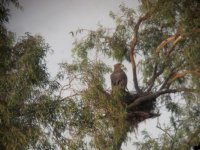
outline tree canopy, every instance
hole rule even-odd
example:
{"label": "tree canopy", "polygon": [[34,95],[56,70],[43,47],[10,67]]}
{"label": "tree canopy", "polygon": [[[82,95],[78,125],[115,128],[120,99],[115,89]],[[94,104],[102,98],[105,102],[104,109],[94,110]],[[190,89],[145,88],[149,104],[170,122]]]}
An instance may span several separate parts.
{"label": "tree canopy", "polygon": [[1,0],[0,9],[0,150],[13,150],[36,149],[54,149],[59,145],[59,142],[55,142],[62,129],[61,123],[63,122],[62,117],[59,117],[63,109],[64,105],[61,106],[58,97],[52,94],[54,92],[59,88],[59,82],[50,79],[50,75],[47,71],[45,58],[50,48],[49,46],[40,35],[32,35],[27,33],[19,38],[16,38],[14,33],[10,31],[6,28],[6,23],[9,22],[9,12],[10,14],[9,6],[13,4],[18,7],[19,5],[18,0],[13,0],[7,1]]}
{"label": "tree canopy", "polygon": [[[121,14],[110,12],[110,15],[116,23],[116,27],[112,29],[101,26],[96,30],[81,29],[71,33],[75,36],[80,33],[84,34],[83,38],[74,41],[73,56],[74,60],[71,64],[62,62],[61,67],[63,68],[62,73],[66,76],[65,80],[66,84],[62,90],[69,93],[63,100],[74,105],[71,109],[71,116],[69,120],[69,127],[73,145],[77,146],[76,148],[86,149],[87,144],[89,143],[89,147],[97,149],[112,149],[116,150],[121,149],[121,144],[127,141],[127,134],[136,130],[139,123],[149,118],[157,117],[160,115],[157,106],[163,103],[171,115],[171,124],[166,128],[158,126],[163,133],[158,139],[152,139],[146,132],[144,141],[136,143],[138,149],[188,149],[199,142],[200,137],[199,128],[199,100],[200,54],[200,38],[199,34],[200,30],[200,19],[198,15],[200,12],[200,3],[196,0],[180,0],[176,1],[152,0],[143,1],[141,0],[138,13],[122,4],[120,7]],[[106,59],[114,60],[121,63],[126,62],[131,66],[132,77],[128,77],[128,81],[133,83],[131,89],[125,95],[118,91],[112,92],[106,78],[111,69],[106,63]]]}
{"label": "tree canopy", "polygon": [[[100,25],[96,30],[80,29],[71,33],[75,38],[73,51],[73,61],[60,64],[61,69],[55,80],[51,79],[47,71],[45,58],[50,48],[41,36],[27,33],[19,38],[15,37],[13,32],[7,31],[6,24],[9,20],[9,5],[12,4],[21,9],[18,0],[2,0],[0,7],[0,149],[10,150],[37,149],[63,149],[75,150],[79,149],[120,150],[123,143],[127,142],[129,133],[135,132],[139,124],[146,119],[158,117],[162,114],[157,106],[163,105],[171,113],[169,125],[163,127],[158,121],[157,127],[161,130],[161,134],[154,140],[147,132],[143,132],[144,141],[134,143],[140,150],[151,149],[159,150],[178,149],[189,149],[200,141],[200,69],[200,16],[200,4],[198,0],[140,0],[139,11],[134,10],[124,5],[120,5],[120,13],[109,12],[116,24],[115,28],[107,28]],[[107,64],[107,60],[113,61],[124,64],[124,68],[131,68],[131,76],[127,76],[127,81],[133,85],[127,90],[111,89],[110,76],[113,68]],[[64,82],[62,86],[57,82],[61,80]]]}

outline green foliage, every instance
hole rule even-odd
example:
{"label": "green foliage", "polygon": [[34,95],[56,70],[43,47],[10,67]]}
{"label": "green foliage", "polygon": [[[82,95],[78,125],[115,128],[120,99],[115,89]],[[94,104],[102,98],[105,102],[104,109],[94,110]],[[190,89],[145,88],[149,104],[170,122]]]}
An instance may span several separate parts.
{"label": "green foliage", "polygon": [[[74,41],[73,56],[74,60],[71,64],[67,63],[61,64],[62,71],[59,75],[68,80],[70,84],[66,90],[73,91],[65,98],[71,100],[76,107],[71,115],[72,119],[69,122],[69,127],[74,130],[70,133],[73,143],[72,149],[78,148],[87,149],[86,143],[89,143],[89,148],[100,149],[120,149],[122,143],[127,141],[127,133],[133,131],[135,126],[126,121],[127,114],[126,105],[123,101],[124,95],[116,89],[111,90],[107,89],[105,79],[110,70],[104,62],[107,59],[116,60],[120,62],[130,61],[130,51],[134,33],[138,18],[141,19],[133,9],[128,8],[124,4],[120,5],[121,14],[110,13],[111,18],[115,21],[116,25],[115,29],[107,29],[101,26],[94,31],[84,29],[71,32],[72,36],[77,36],[79,40]],[[141,0],[140,11],[142,17],[148,11],[151,17],[143,21],[138,31],[137,44],[134,50],[134,57],[141,58],[136,67],[142,75],[143,83],[143,91],[147,90],[150,94],[157,92],[163,92],[164,90],[190,88],[195,90],[197,94],[199,90],[199,23],[199,19],[193,11],[199,11],[199,1],[193,1],[180,0],[176,1],[152,0],[143,1]],[[153,149],[157,150],[162,149],[187,149],[196,143],[199,139],[198,123],[199,119],[194,108],[198,108],[199,104],[199,95],[185,91],[174,95],[181,100],[181,106],[176,99],[172,99],[171,92],[162,96],[160,102],[165,105],[166,109],[172,114],[170,118],[170,125],[165,127],[158,127],[164,132],[158,138],[154,139],[147,133],[145,133],[143,142],[136,143],[139,149]],[[79,38],[79,33],[83,34],[83,38]],[[190,145],[183,144],[188,140]],[[198,136],[192,137],[193,133]],[[148,87],[152,88],[148,91]]]}
{"label": "green foliage", "polygon": [[153,149],[151,150],[159,149],[166,150],[170,149],[177,150],[181,149],[185,150],[189,149],[193,146],[198,144],[200,139],[200,128],[199,123],[200,119],[199,112],[199,98],[189,97],[194,99],[192,103],[179,107],[179,112],[176,116],[172,116],[170,120],[170,125],[166,126],[159,126],[159,128],[161,128],[163,133],[158,136],[158,138],[151,138],[151,134],[146,138],[145,134],[144,137],[144,141],[138,142],[135,143],[135,144],[139,150],[142,149]]}
{"label": "green foliage", "polygon": [[[70,133],[70,137],[76,137],[72,139],[74,143],[72,145],[77,146],[76,148],[88,149],[84,147],[85,143],[89,143],[90,147],[101,149],[115,149],[121,139],[122,134],[126,128],[124,123],[125,111],[120,100],[122,96],[119,92],[112,99],[109,95],[104,89],[105,83],[104,74],[110,72],[110,68],[107,67],[105,63],[104,63],[99,60],[92,60],[94,61],[88,59],[87,61],[83,63],[82,60],[76,61],[72,64],[65,63],[61,65],[63,69],[63,72],[67,74],[67,79],[72,82],[70,88],[73,88],[73,85],[77,84],[80,90],[70,94],[76,94],[72,100],[71,98],[72,103],[74,100],[75,110],[71,112],[71,116],[69,122]],[[89,136],[91,138],[89,142],[84,140]],[[69,148],[74,149],[74,148],[69,146]],[[118,124],[115,124],[117,120]],[[82,143],[81,146],[78,144]],[[68,97],[65,98],[68,99]]]}
{"label": "green foliage", "polygon": [[[0,149],[59,149],[80,150],[89,149],[120,150],[122,143],[127,142],[127,134],[135,130],[138,123],[144,120],[148,108],[141,106],[132,108],[134,113],[130,115],[129,106],[124,100],[129,93],[123,92],[118,88],[110,90],[107,85],[106,79],[112,70],[106,63],[108,59],[123,62],[127,61],[131,66],[135,62],[130,63],[130,52],[133,45],[133,36],[138,32],[133,57],[140,58],[139,62],[136,61],[136,68],[142,76],[143,81],[142,86],[142,94],[138,93],[135,98],[142,98],[150,96],[157,92],[162,92],[164,93],[157,103],[161,102],[171,114],[170,120],[170,124],[166,126],[157,125],[163,133],[154,139],[144,130],[144,141],[135,143],[139,149],[153,149],[157,150],[162,149],[188,149],[193,145],[197,144],[200,139],[199,132],[200,113],[199,96],[200,87],[199,72],[199,59],[200,53],[199,48],[199,32],[200,21],[198,16],[199,8],[199,2],[196,0],[178,0],[175,2],[172,0],[167,1],[161,0],[141,0],[140,11],[142,15],[149,11],[149,15],[146,20],[142,20],[140,27],[137,32],[138,20],[142,19],[134,10],[125,6],[124,4],[120,5],[121,14],[110,13],[117,26],[113,29],[107,29],[100,25],[95,31],[82,29],[72,32],[72,36],[76,36],[77,40],[74,43],[72,63],[60,63],[61,70],[56,77],[64,81],[64,85],[61,87],[57,80],[51,81],[47,72],[45,57],[50,48],[41,36],[37,35],[33,36],[29,33],[16,40],[14,34],[6,29],[5,23],[9,21],[8,15],[9,11],[8,6],[13,3],[16,7],[20,7],[17,0],[3,1],[0,10]],[[183,90],[178,94],[174,93],[178,100],[172,98],[170,92],[165,92],[168,90]],[[129,115],[137,116],[142,111],[143,116],[133,121],[129,121]],[[80,39],[79,34],[85,35]],[[141,104],[148,105],[145,101]],[[149,98],[155,100],[156,98]]]}
{"label": "green foliage", "polygon": [[[1,59],[0,66],[0,114],[1,117],[0,122],[0,145],[2,149],[27,149],[30,145],[34,146],[39,145],[36,147],[48,147],[47,143],[48,139],[47,136],[44,135],[42,127],[42,122],[50,124],[49,123],[52,119],[51,113],[53,113],[57,107],[48,95],[42,94],[42,88],[44,88],[50,83],[44,58],[49,48],[49,47],[44,41],[41,36],[34,36],[27,34],[19,39],[15,45],[14,37],[12,33],[7,31],[4,27],[1,27],[0,44],[0,55]],[[39,138],[43,138],[40,142],[38,143]]]}
{"label": "green foliage", "polygon": [[[162,102],[165,102],[166,109],[173,114],[170,118],[170,124],[165,127],[161,127],[163,132],[158,138],[154,139],[150,137],[141,142],[135,143],[138,149],[160,149],[164,150],[173,149],[190,149],[194,145],[198,144],[200,136],[199,127],[199,115],[197,115],[199,104],[199,52],[199,33],[198,29],[200,24],[199,17],[196,17],[200,10],[196,8],[200,6],[199,1],[163,1],[161,0],[157,1],[142,1],[141,6],[141,10],[144,12],[152,10],[153,14],[151,18],[145,22],[145,28],[140,33],[140,42],[139,46],[143,53],[145,60],[141,62],[141,69],[145,76],[145,82],[153,73],[153,65],[159,61],[157,68],[164,68],[165,70],[161,78],[156,78],[158,87],[162,80],[168,77],[169,71],[182,72],[189,70],[197,70],[194,74],[187,75],[177,80],[171,87],[175,88],[187,86],[196,89],[198,94],[182,93],[183,96],[177,95],[177,101],[173,99],[168,95],[162,97]],[[168,51],[172,45],[168,44],[159,51],[159,56],[155,50],[159,44],[165,39],[176,32],[183,37],[173,48],[175,49],[169,60],[166,56]]]}
{"label": "green foliage", "polygon": [[9,1],[1,1],[0,28],[0,149],[9,150],[38,149],[54,149],[61,146],[60,142],[56,141],[61,137],[61,132],[63,132],[66,124],[64,116],[60,116],[65,109],[65,105],[61,105],[62,101],[57,101],[59,97],[52,95],[60,86],[57,81],[50,81],[46,66],[45,57],[50,48],[45,42],[43,38],[39,35],[33,36],[28,33],[16,40],[14,34],[6,29],[5,22],[8,21],[8,17],[9,9],[7,8],[11,3],[18,7],[19,5],[18,1],[13,0]]}
{"label": "green foliage", "polygon": [[22,6],[20,5],[18,0],[1,0],[0,9],[0,24],[3,25],[3,24],[8,22],[9,20],[10,11],[10,7],[8,6],[13,5],[17,8],[22,9]]}
{"label": "green foliage", "polygon": [[73,51],[74,52],[81,58],[85,58],[88,54],[89,50],[93,50],[94,49],[98,51],[103,53],[106,56],[113,59],[118,61],[121,62],[125,60],[129,60],[129,44],[132,37],[132,27],[135,23],[134,17],[136,17],[135,12],[133,9],[128,8],[121,4],[120,8],[123,13],[122,17],[117,15],[112,12],[110,12],[110,16],[116,21],[116,27],[113,32],[112,29],[107,29],[103,27],[100,25],[98,29],[96,31],[86,30],[80,30],[80,29],[75,32],[71,32],[72,36],[76,36],[80,33],[83,33],[84,31],[88,32],[86,34],[87,36],[80,41],[75,41],[74,44],[75,45]]}

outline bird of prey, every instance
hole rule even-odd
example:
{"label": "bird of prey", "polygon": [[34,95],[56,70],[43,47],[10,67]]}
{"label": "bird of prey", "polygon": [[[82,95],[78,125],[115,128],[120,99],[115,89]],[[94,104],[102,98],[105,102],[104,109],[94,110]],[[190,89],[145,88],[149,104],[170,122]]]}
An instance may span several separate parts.
{"label": "bird of prey", "polygon": [[125,73],[121,68],[121,64],[119,63],[118,63],[114,65],[114,70],[110,77],[111,81],[111,83],[112,89],[116,87],[124,91],[125,91],[127,84],[127,77]]}

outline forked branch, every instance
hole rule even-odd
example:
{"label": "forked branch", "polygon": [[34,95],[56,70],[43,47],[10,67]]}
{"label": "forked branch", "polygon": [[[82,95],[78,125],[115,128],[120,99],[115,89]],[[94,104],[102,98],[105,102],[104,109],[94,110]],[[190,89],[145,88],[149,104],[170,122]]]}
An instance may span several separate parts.
{"label": "forked branch", "polygon": [[189,74],[196,74],[200,76],[200,72],[197,70],[198,71],[194,70],[186,70],[180,73],[177,73],[169,80],[167,84],[170,84],[176,80],[185,76]]}
{"label": "forked branch", "polygon": [[156,93],[149,94],[146,96],[140,97],[138,98],[132,103],[127,107],[128,110],[133,108],[139,105],[144,102],[151,101],[155,99],[164,94],[172,93],[185,92],[196,92],[196,90],[194,89],[183,88],[180,88],[176,89],[169,89],[161,91],[155,92]]}
{"label": "forked branch", "polygon": [[170,42],[173,42],[174,45],[176,45],[178,41],[182,38],[180,35],[174,34],[176,35],[171,35],[171,36],[164,40],[157,46],[156,51],[158,54],[162,48]]}

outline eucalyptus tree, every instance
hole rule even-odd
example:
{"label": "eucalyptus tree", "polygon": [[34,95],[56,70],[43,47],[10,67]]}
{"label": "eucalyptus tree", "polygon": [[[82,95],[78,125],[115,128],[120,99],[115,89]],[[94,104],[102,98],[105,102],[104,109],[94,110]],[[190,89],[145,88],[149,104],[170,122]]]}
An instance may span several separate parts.
{"label": "eucalyptus tree", "polygon": [[[167,1],[161,0],[140,0],[139,12],[135,12],[132,8],[128,8],[122,4],[120,7],[121,13],[117,13],[110,12],[110,16],[114,19],[116,25],[114,29],[104,27],[100,25],[97,30],[81,29],[70,33],[76,37],[72,51],[74,60],[70,63],[66,62],[61,64],[62,71],[57,75],[64,80],[65,84],[59,93],[63,97],[62,101],[70,107],[65,111],[69,116],[66,127],[68,130],[68,149],[94,149],[117,150],[121,149],[121,145],[127,141],[127,134],[136,131],[139,123],[149,118],[154,118],[160,116],[158,105],[163,103],[171,113],[171,126],[165,129],[161,126],[157,126],[164,132],[158,139],[153,139],[146,134],[144,141],[140,143],[135,143],[139,149],[188,149],[193,145],[197,144],[199,140],[199,102],[200,52],[200,19],[198,15],[200,12],[200,5],[198,0],[179,0],[175,1],[171,0]],[[132,75],[127,77],[132,86],[125,94],[118,91],[112,91],[109,84],[106,80],[111,73],[111,67],[105,63],[109,60],[127,64],[127,69],[130,65]]]}
{"label": "eucalyptus tree", "polygon": [[61,147],[61,143],[57,142],[57,138],[60,137],[60,133],[63,129],[62,124],[66,119],[60,116],[65,106],[61,104],[58,97],[53,94],[59,87],[59,83],[55,81],[51,81],[49,73],[47,71],[46,62],[45,58],[50,49],[49,45],[44,40],[41,36],[37,35],[33,36],[29,32],[17,39],[14,33],[10,31],[6,28],[7,22],[9,22],[10,6],[13,3],[17,8],[21,8],[17,0],[1,0],[0,7],[0,150],[12,150],[35,149],[54,149],[59,146]]}

